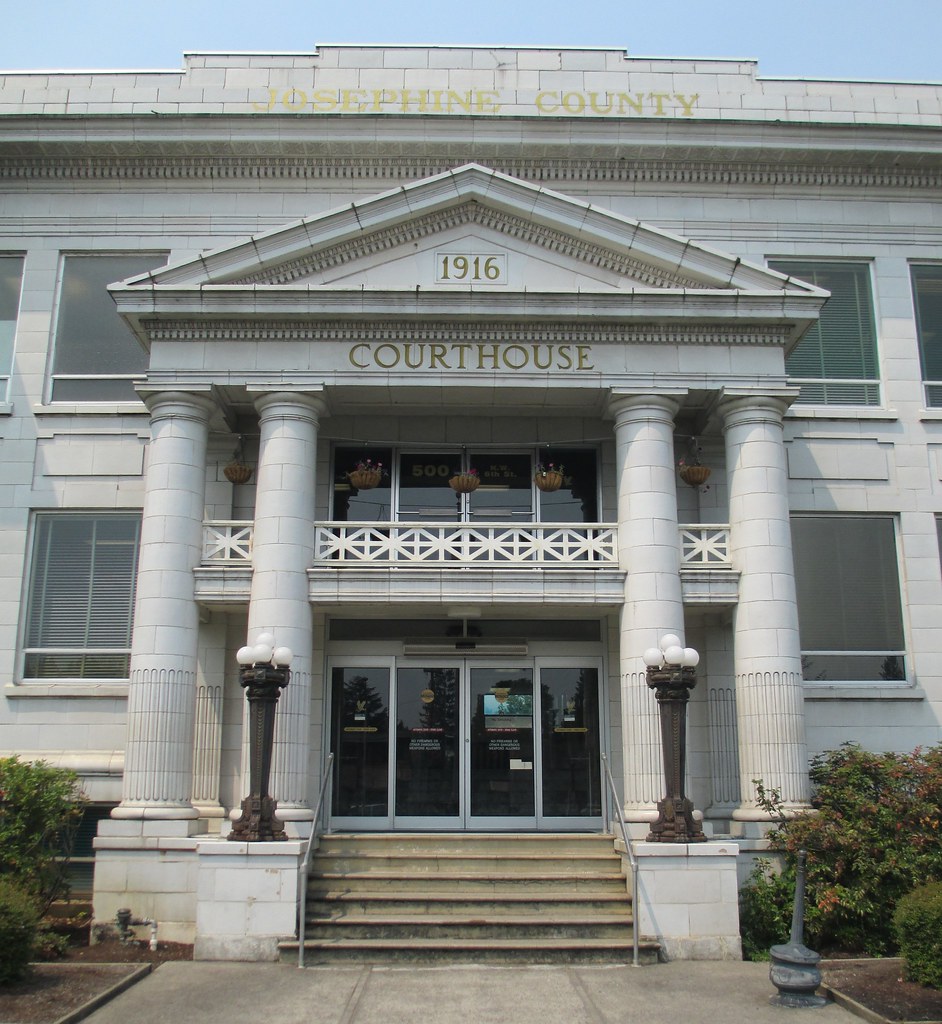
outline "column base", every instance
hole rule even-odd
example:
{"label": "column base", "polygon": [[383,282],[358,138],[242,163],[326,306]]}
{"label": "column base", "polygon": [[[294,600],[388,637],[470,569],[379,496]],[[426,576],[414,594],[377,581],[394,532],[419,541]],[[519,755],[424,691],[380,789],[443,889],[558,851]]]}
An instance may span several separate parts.
{"label": "column base", "polygon": [[199,811],[190,804],[169,805],[165,804],[139,804],[123,803],[111,810],[110,818],[120,820],[194,820],[200,817]]}
{"label": "column base", "polygon": [[809,804],[790,803],[778,806],[774,814],[760,807],[739,807],[733,810],[730,816],[733,821],[746,822],[774,822],[784,818],[789,819],[797,817],[812,810]]}

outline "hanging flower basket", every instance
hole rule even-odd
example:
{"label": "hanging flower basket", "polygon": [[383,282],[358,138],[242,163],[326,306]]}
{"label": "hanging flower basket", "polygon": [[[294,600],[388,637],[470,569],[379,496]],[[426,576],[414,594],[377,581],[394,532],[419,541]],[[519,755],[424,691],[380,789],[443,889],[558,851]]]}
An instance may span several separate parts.
{"label": "hanging flower basket", "polygon": [[689,485],[695,487],[700,487],[707,481],[711,474],[711,468],[701,465],[683,465],[679,467],[679,474],[682,480]]}
{"label": "hanging flower basket", "polygon": [[470,493],[476,490],[480,484],[480,479],[475,470],[464,473],[458,473],[451,477],[448,482],[452,489],[458,494]]}
{"label": "hanging flower basket", "polygon": [[225,476],[232,484],[242,484],[246,483],[252,478],[253,470],[251,467],[240,461],[234,460],[225,466],[223,470]]}
{"label": "hanging flower basket", "polygon": [[553,492],[559,490],[564,481],[563,472],[564,466],[551,463],[547,466],[539,465],[534,478],[534,482],[538,489],[544,492]]}
{"label": "hanging flower basket", "polygon": [[546,492],[553,492],[559,490],[563,483],[563,474],[557,471],[549,471],[545,473],[537,473],[534,477],[534,482],[539,490]]}
{"label": "hanging flower basket", "polygon": [[365,469],[355,469],[347,473],[347,477],[352,487],[358,490],[368,490],[376,488],[380,484],[382,477],[382,471],[379,469]]}

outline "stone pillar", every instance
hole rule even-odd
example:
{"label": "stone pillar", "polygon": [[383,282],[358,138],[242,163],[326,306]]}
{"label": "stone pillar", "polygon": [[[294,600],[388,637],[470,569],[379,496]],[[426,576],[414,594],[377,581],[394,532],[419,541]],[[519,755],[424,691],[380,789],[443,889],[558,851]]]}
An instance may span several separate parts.
{"label": "stone pillar", "polygon": [[273,632],[278,645],[289,646],[294,654],[289,685],[280,698],[277,710],[270,793],[278,802],[277,817],[283,821],[312,819],[312,811],[308,803],[308,772],[313,635],[307,571],[313,562],[315,505],[314,495],[317,430],[324,403],[316,397],[298,393],[267,393],[255,400],[260,416],[260,441],[253,540],[253,570],[247,643],[263,632]]}
{"label": "stone pillar", "polygon": [[147,397],[152,433],[148,452],[130,672],[127,746],[122,803],[111,813],[115,819],[196,819],[198,814],[191,804],[193,769],[193,738],[197,667],[198,609],[195,601],[193,569],[201,560],[208,421],[214,406],[208,398],[199,395],[168,392]]}
{"label": "stone pillar", "polygon": [[678,399],[668,395],[613,396],[609,408],[615,419],[619,567],[627,573],[625,598],[620,617],[620,671],[623,719],[625,816],[630,821],[652,821],[657,817],[656,804],[664,789],[657,703],[646,683],[642,654],[646,648],[655,647],[666,632],[684,636],[673,434]]}
{"label": "stone pillar", "polygon": [[792,397],[786,392],[780,396],[726,394],[719,405],[724,421],[729,497],[730,551],[733,568],[740,573],[739,599],[734,612],[734,669],[739,746],[741,805],[732,815],[737,820],[767,820],[768,815],[756,806],[754,779],[761,779],[767,789],[777,789],[787,809],[805,806],[809,798],[808,763],[804,724],[801,654],[789,515],[782,419]]}

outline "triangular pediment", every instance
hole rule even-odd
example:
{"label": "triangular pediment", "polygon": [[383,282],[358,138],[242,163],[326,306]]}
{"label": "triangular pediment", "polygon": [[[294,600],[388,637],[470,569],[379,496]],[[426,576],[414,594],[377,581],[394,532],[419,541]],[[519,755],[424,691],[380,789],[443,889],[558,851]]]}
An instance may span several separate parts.
{"label": "triangular pediment", "polygon": [[468,165],[348,205],[178,264],[127,281],[114,290],[187,291],[258,289],[367,292],[492,291],[496,293],[609,294],[675,291],[826,294],[776,273],[604,209],[477,165]]}

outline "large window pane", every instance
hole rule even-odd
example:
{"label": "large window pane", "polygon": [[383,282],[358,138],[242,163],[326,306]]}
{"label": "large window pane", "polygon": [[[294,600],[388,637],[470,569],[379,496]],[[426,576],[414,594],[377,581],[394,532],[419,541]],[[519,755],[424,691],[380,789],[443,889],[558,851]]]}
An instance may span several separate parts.
{"label": "large window pane", "polygon": [[787,374],[801,387],[800,403],[840,405],[879,405],[880,395],[875,323],[871,291],[869,266],[865,264],[798,261],[771,261],[770,267],[829,291],[831,295],[822,310],[818,322],[810,328],[786,361]]}
{"label": "large window pane", "polygon": [[539,521],[546,522],[590,523],[598,521],[596,453],[590,449],[575,449],[552,448],[539,450],[538,464],[563,467],[563,483],[559,490],[551,492],[539,491]]}
{"label": "large window pane", "polygon": [[894,524],[890,517],[798,516],[792,522],[804,678],[809,681],[885,681],[905,679],[904,642]]}
{"label": "large window pane", "polygon": [[139,514],[43,514],[36,517],[27,618],[24,673],[26,678],[123,679],[128,677],[140,524]]}
{"label": "large window pane", "polygon": [[19,257],[9,256],[0,256],[0,401],[5,401],[7,397],[9,378],[12,372],[14,344],[21,288],[23,260]]}
{"label": "large window pane", "polygon": [[[340,447],[335,450],[334,471],[334,520],[348,522],[388,522],[391,518],[392,480],[392,451],[388,448],[354,448]],[[362,474],[358,473],[359,468],[369,468],[373,472]]]}
{"label": "large window pane", "polygon": [[452,490],[448,483],[449,478],[468,466],[463,464],[460,453],[440,451],[416,454],[408,453],[399,455],[399,517],[404,520],[440,519],[457,521],[461,516],[462,498]]}
{"label": "large window pane", "polygon": [[56,401],[124,401],[137,399],[131,379],[143,373],[147,365],[147,354],[117,313],[114,302],[107,290],[108,285],[162,265],[167,255],[157,253],[130,255],[73,255],[64,260],[56,330],[52,398]]}
{"label": "large window pane", "polygon": [[919,342],[923,379],[926,385],[926,403],[928,407],[942,407],[942,265],[927,266],[916,266],[912,268],[912,279],[917,330]]}

